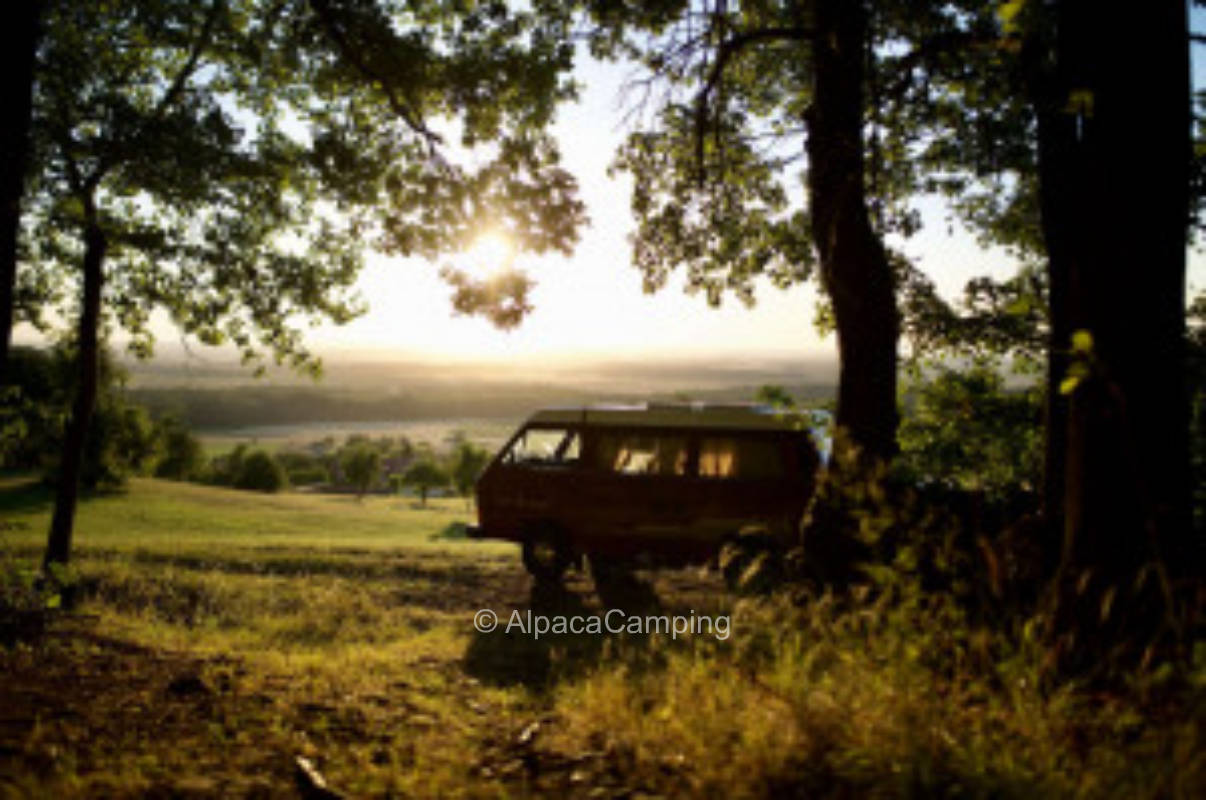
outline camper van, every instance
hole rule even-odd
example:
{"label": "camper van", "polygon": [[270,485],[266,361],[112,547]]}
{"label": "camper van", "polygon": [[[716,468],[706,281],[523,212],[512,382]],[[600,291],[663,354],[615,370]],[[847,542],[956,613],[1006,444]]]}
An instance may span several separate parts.
{"label": "camper van", "polygon": [[558,579],[568,567],[586,557],[594,570],[603,565],[677,566],[714,560],[725,541],[754,528],[771,540],[785,544],[793,539],[813,488],[818,456],[810,435],[765,405],[650,404],[550,408],[537,412],[520,427],[482,473],[475,487],[479,525],[470,527],[470,536],[505,539],[521,543],[525,567],[538,579]]}

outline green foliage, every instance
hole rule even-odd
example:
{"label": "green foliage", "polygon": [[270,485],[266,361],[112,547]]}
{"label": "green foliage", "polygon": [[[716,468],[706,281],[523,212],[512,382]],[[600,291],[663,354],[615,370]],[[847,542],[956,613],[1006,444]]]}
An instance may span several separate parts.
{"label": "green foliage", "polygon": [[415,488],[420,494],[421,502],[425,507],[428,493],[431,489],[446,486],[449,481],[449,476],[435,461],[428,458],[422,458],[410,466],[402,476],[402,485]]}
{"label": "green foliage", "polygon": [[341,464],[344,474],[361,496],[375,485],[378,479],[381,467],[381,454],[379,450],[365,444],[353,444],[346,448],[341,457]]}
{"label": "green foliage", "polygon": [[631,209],[638,226],[633,238],[633,262],[641,271],[646,292],[663,288],[674,269],[685,269],[687,292],[702,292],[710,304],[717,305],[728,290],[749,305],[761,277],[781,288],[810,278],[815,258],[807,214],[793,201],[798,185],[787,172],[802,148],[802,111],[807,102],[808,84],[802,37],[789,35],[750,37],[756,44],[719,56],[722,40],[753,31],[794,30],[793,10],[764,4],[729,7],[721,3],[705,3],[698,14],[678,2],[652,5],[589,6],[595,23],[591,47],[601,56],[636,60],[645,70],[659,100],[642,128],[628,135],[611,169],[633,175]]}
{"label": "green foliage", "polygon": [[685,268],[688,292],[703,292],[709,304],[718,306],[725,291],[732,290],[745,304],[753,304],[755,281],[764,275],[781,288],[808,279],[814,262],[805,215],[790,208],[787,191],[777,177],[788,160],[765,157],[749,140],[740,114],[717,121],[714,131],[717,142],[708,141],[703,165],[696,163],[695,117],[689,106],[672,104],[662,109],[656,130],[631,134],[616,159],[614,170],[631,173],[634,179],[631,207],[638,224],[634,242],[633,262],[642,273],[645,291],[653,292],[663,287],[674,269]]}
{"label": "green foliage", "polygon": [[[49,349],[13,348],[9,363],[10,386],[7,391],[13,394],[13,403],[4,409],[3,422],[9,432],[3,440],[3,463],[6,467],[43,471],[50,482],[56,480],[64,430],[76,381],[76,360],[73,348],[66,343]],[[98,396],[92,425],[85,443],[81,482],[88,488],[119,488],[129,476],[146,474],[152,470],[160,454],[160,435],[144,408],[128,402],[125,387],[126,375],[108,350],[102,350],[99,369]]]}
{"label": "green foliage", "polygon": [[458,494],[468,497],[472,493],[476,480],[490,460],[490,452],[467,441],[460,441],[453,454],[450,470],[451,481]]}
{"label": "green foliage", "polygon": [[160,437],[145,408],[126,404],[120,396],[112,395],[101,400],[96,408],[85,444],[83,468],[80,478],[82,485],[91,488],[117,488],[124,485],[128,477],[149,474],[153,469],[160,455]]}
{"label": "green foliage", "polygon": [[1024,264],[1013,277],[1000,281],[985,277],[969,280],[960,301],[952,305],[939,295],[932,281],[900,258],[897,264],[904,337],[909,344],[911,360],[916,364],[941,359],[1009,359],[1012,370],[1020,374],[1034,374],[1040,370],[1046,355],[1048,328],[1047,278],[1044,270],[1033,264]]}
{"label": "green foliage", "polygon": [[331,479],[330,472],[320,459],[309,453],[287,450],[276,453],[276,458],[285,470],[291,485],[298,486],[328,483]]}
{"label": "green foliage", "polygon": [[1041,394],[1037,387],[1007,390],[1002,375],[991,366],[978,365],[965,370],[938,368],[936,374],[925,378],[917,377],[905,390],[905,412],[899,432],[901,468],[916,481],[999,495],[1021,490],[1034,491],[1038,485],[1042,459]]}
{"label": "green foliage", "polygon": [[13,555],[6,545],[0,553],[0,647],[36,638],[41,635],[51,614],[64,606],[64,598],[72,593],[76,584],[75,574],[58,565],[53,565],[49,576]]}
{"label": "green foliage", "polygon": [[[206,344],[234,344],[248,361],[262,363],[265,353],[280,363],[317,368],[293,321],[298,317],[346,322],[364,309],[351,292],[366,245],[427,258],[463,247],[486,225],[501,228],[521,250],[568,252],[584,219],[574,180],[560,167],[557,146],[544,132],[556,105],[576,93],[567,77],[574,54],[564,35],[564,22],[490,3],[473,9],[314,0],[309,2],[134,0],[121,4],[48,5],[34,96],[33,168],[27,205],[28,262],[22,273],[27,283],[75,287],[85,231],[99,232],[107,247],[106,321],[131,333],[138,353],[151,351],[150,311],[162,307],[183,330]],[[454,164],[436,121],[459,123],[458,148],[475,167]]]}
{"label": "green foliage", "polygon": [[162,455],[154,471],[156,477],[185,481],[198,480],[203,475],[206,465],[204,451],[200,441],[180,420],[173,416],[167,416],[157,422],[157,429],[162,447]]}
{"label": "green foliage", "polygon": [[255,450],[248,453],[240,454],[236,473],[232,484],[235,488],[270,493],[278,492],[288,487],[288,479],[284,470],[276,459],[270,454],[262,450]]}
{"label": "green foliage", "polygon": [[305,467],[288,470],[287,475],[290,485],[297,486],[318,485],[330,483],[330,475],[327,469],[321,465],[317,464],[311,467]]}
{"label": "green foliage", "polygon": [[233,486],[238,475],[240,474],[244,458],[248,450],[248,445],[240,443],[228,454],[214,456],[204,476],[207,482],[222,486]]}

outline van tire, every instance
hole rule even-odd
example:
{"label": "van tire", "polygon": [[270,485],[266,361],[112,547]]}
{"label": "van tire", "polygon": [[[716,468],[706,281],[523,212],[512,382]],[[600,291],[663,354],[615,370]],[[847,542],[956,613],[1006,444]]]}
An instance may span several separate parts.
{"label": "van tire", "polygon": [[529,526],[522,544],[522,557],[525,568],[538,582],[559,582],[574,558],[563,530],[550,523],[538,523]]}
{"label": "van tire", "polygon": [[590,565],[591,576],[596,583],[613,584],[619,582],[627,582],[633,579],[634,562],[630,559],[624,559],[593,554],[588,554],[587,558]]}

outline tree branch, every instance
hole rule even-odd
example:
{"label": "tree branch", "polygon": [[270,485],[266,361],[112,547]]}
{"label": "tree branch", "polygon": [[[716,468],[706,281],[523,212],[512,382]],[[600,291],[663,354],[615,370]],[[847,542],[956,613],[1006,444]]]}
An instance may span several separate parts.
{"label": "tree branch", "polygon": [[146,119],[139,125],[134,133],[123,141],[119,139],[106,155],[98,160],[92,172],[87,179],[90,184],[97,185],[110,168],[126,154],[135,149],[138,141],[148,128],[159,123],[179,98],[186,86],[189,79],[196,70],[202,55],[212,35],[221,11],[226,6],[226,0],[214,0],[198,34],[194,41],[184,64],[176,74],[164,94]]}
{"label": "tree branch", "polygon": [[204,49],[208,44],[219,17],[219,13],[225,5],[225,0],[214,0],[207,16],[185,63],[175,77],[151,115],[152,120],[159,121],[171,106],[175,103],[197,66]]}
{"label": "tree branch", "polygon": [[408,102],[398,96],[388,78],[376,72],[347,38],[328,0],[308,0],[327,34],[338,49],[341,56],[349,62],[355,70],[368,80],[379,86],[394,113],[416,134],[423,138],[427,145],[430,158],[443,162],[437,150],[437,146],[443,143],[443,138],[438,134],[430,130]]}
{"label": "tree branch", "polygon": [[704,181],[706,172],[704,162],[704,139],[707,122],[709,97],[717,88],[730,61],[752,45],[770,41],[803,41],[811,39],[815,33],[811,28],[799,27],[769,27],[738,32],[721,42],[716,51],[716,57],[696,98],[695,113],[695,144],[700,186]]}
{"label": "tree branch", "polygon": [[894,62],[892,68],[898,75],[897,79],[881,89],[881,98],[896,101],[911,81],[914,69],[934,57],[951,52],[960,47],[985,45],[992,41],[965,31],[948,31],[929,38]]}

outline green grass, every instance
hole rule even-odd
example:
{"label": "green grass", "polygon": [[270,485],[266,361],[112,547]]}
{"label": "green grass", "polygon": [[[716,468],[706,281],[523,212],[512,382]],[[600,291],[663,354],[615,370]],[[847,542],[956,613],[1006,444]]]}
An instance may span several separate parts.
{"label": "green grass", "polygon": [[[294,493],[264,494],[148,479],[133,479],[126,491],[89,498],[79,506],[74,542],[78,552],[143,549],[157,552],[199,549],[206,552],[256,550],[271,548],[361,549],[370,550],[419,548],[462,549],[464,545],[432,540],[451,525],[468,521],[472,513],[461,499],[432,499],[424,509],[411,498],[371,495],[358,500],[355,496]],[[0,515],[17,529],[6,534],[9,543],[23,549],[43,544],[53,501],[49,491],[28,477],[0,478]],[[473,543],[474,551],[498,553],[513,552],[513,547],[488,543]]]}
{"label": "green grass", "polygon": [[[842,605],[821,599],[804,608],[732,600],[710,583],[692,589],[689,574],[660,575],[655,585],[665,607],[733,609],[732,638],[547,637],[473,633],[471,618],[478,607],[505,612],[539,602],[569,614],[598,611],[589,583],[575,577],[565,597],[532,594],[513,545],[460,539],[453,534],[471,516],[460,500],[437,500],[423,510],[410,499],[254,493],[139,479],[124,493],[86,498],[80,505],[74,564],[83,597],[82,613],[38,646],[0,650],[1,704],[10,722],[33,697],[41,709],[18,740],[0,740],[1,796],[291,795],[290,759],[299,753],[315,758],[331,784],[353,796],[522,796],[1117,797],[1206,797],[1206,717],[1201,684],[1174,692],[1147,684],[1129,693],[1104,694],[1042,684],[1040,651],[976,630],[940,602],[893,605],[865,600]],[[51,498],[35,481],[0,478],[0,511],[7,554],[36,560],[48,524]],[[167,691],[181,676],[197,676],[207,689],[196,698]]]}

